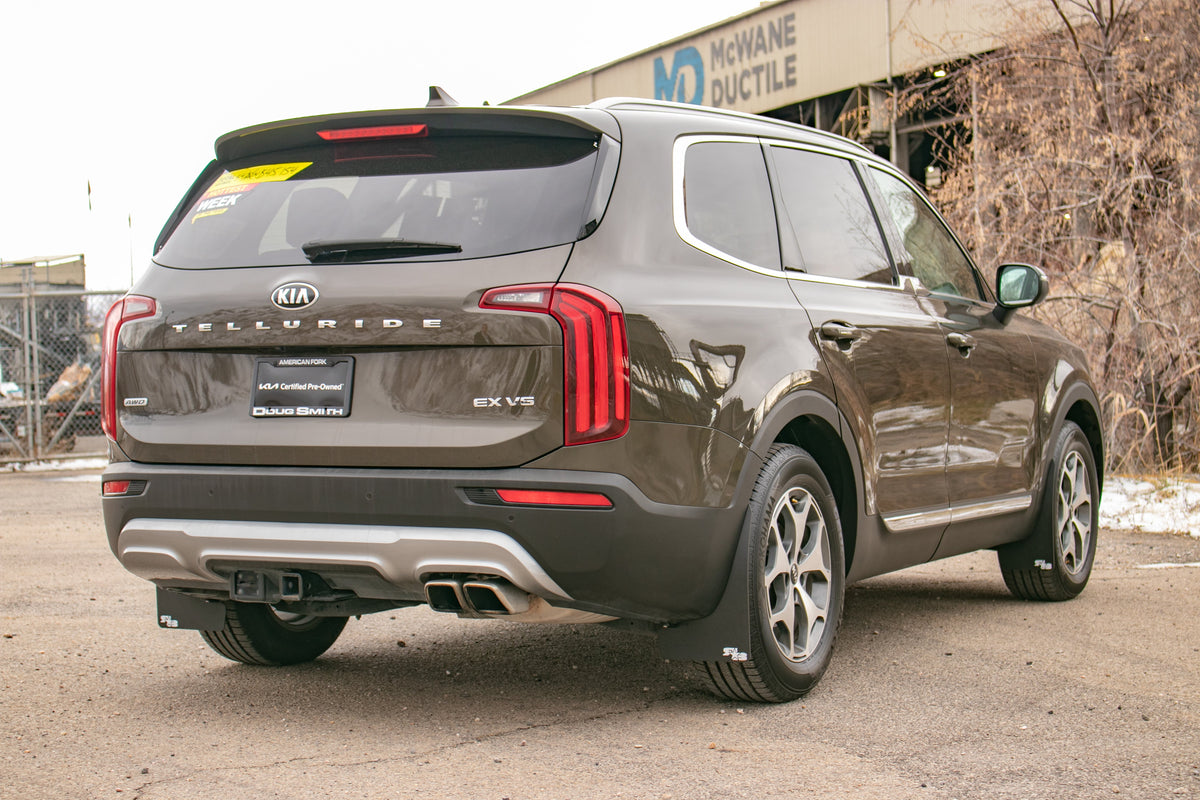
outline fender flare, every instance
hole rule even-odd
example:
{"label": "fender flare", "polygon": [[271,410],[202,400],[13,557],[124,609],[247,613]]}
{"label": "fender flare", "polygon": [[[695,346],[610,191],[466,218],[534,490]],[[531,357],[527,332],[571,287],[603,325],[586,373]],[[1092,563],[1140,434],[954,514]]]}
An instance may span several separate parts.
{"label": "fender flare", "polygon": [[[1097,429],[1097,440],[1092,442],[1094,455],[1098,471],[1099,482],[1102,487],[1105,459],[1105,452],[1102,431],[1104,426],[1102,407],[1093,387],[1085,381],[1076,381],[1061,393],[1057,402],[1053,418],[1054,422],[1050,432],[1056,437],[1071,409],[1081,401],[1092,408]],[[1081,425],[1086,434],[1088,432],[1085,426]],[[1046,447],[1050,447],[1048,438]]]}
{"label": "fender flare", "polygon": [[[1092,408],[1099,434],[1103,424],[1100,403],[1092,387],[1084,381],[1076,381],[1061,392],[1057,398],[1053,414],[1047,415],[1051,420],[1039,462],[1043,467],[1035,482],[1033,490],[1036,499],[1030,509],[1026,518],[1029,533],[1024,538],[997,548],[1002,557],[1010,563],[1020,562],[1031,566],[1041,562],[1048,562],[1053,558],[1052,543],[1048,537],[1038,536],[1037,521],[1043,516],[1050,476],[1058,470],[1055,454],[1050,452],[1068,418],[1069,410],[1081,401]],[[1102,490],[1104,471],[1104,452],[1103,439],[1101,434],[1096,442],[1091,440],[1097,472],[1097,481]]]}

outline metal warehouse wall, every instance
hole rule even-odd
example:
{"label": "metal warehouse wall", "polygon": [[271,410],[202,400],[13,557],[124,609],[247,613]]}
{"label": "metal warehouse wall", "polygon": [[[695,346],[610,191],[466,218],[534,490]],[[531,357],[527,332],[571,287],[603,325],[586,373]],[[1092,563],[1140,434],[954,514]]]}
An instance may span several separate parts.
{"label": "metal warehouse wall", "polygon": [[760,113],[853,87],[887,80],[889,76],[912,72],[996,47],[1000,37],[1018,14],[1015,4],[1001,0],[781,0],[516,98],[511,103],[569,105],[585,104],[604,97],[627,96],[679,101]]}

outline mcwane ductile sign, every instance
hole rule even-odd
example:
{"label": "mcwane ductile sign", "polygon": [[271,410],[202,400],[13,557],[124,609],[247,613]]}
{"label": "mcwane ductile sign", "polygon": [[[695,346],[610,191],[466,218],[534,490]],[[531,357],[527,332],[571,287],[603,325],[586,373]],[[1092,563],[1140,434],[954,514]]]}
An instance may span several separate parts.
{"label": "mcwane ductile sign", "polygon": [[796,12],[788,12],[773,19],[747,24],[731,30],[728,36],[717,36],[708,44],[707,57],[695,46],[680,47],[669,58],[661,55],[654,58],[654,99],[727,107],[758,100],[765,95],[778,94],[797,88]]}
{"label": "mcwane ductile sign", "polygon": [[1014,12],[1011,5],[990,0],[781,0],[515,99],[515,103],[584,104],[603,97],[631,96],[713,106],[757,113],[915,70],[996,46],[994,32],[1002,30]]}

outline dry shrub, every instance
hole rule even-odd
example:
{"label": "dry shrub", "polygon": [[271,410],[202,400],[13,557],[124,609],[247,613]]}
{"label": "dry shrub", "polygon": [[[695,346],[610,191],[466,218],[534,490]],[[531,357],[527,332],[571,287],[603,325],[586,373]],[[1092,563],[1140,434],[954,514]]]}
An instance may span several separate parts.
{"label": "dry shrub", "polygon": [[1059,23],[1053,30],[1030,23],[1025,37],[1008,37],[1009,45],[963,66],[937,91],[913,91],[901,100],[913,108],[955,105],[969,121],[945,134],[943,153],[951,168],[935,199],[988,271],[1009,260],[1043,265],[1051,277],[1052,297],[1036,312],[1087,350],[1104,404],[1110,467],[1122,471],[1197,471],[1200,461],[1200,158],[1200,3],[1190,0],[1039,0]]}

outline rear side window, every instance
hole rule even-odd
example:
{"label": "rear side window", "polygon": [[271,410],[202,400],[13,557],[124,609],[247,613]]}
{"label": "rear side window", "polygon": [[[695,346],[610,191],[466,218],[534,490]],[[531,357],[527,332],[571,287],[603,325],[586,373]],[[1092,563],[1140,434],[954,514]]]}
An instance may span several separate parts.
{"label": "rear side window", "polygon": [[892,284],[893,275],[882,235],[863,188],[850,162],[846,159],[793,148],[773,147],[771,151],[779,181],[779,187],[787,219],[783,224],[794,233],[805,271],[810,274],[834,278]]}
{"label": "rear side window", "polygon": [[223,165],[177,220],[155,260],[167,266],[191,268],[228,267],[418,258],[422,260],[493,256],[573,242],[585,233],[586,217],[595,209],[589,194],[597,161],[597,139],[529,136],[459,135],[388,140],[340,142],[277,152]]}
{"label": "rear side window", "polygon": [[756,266],[780,269],[778,232],[768,176],[761,147],[755,142],[721,142],[698,142],[687,147],[684,173],[683,200],[687,231],[704,247]]}

